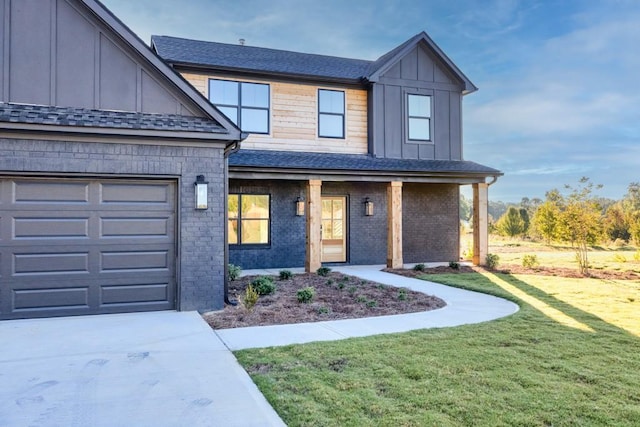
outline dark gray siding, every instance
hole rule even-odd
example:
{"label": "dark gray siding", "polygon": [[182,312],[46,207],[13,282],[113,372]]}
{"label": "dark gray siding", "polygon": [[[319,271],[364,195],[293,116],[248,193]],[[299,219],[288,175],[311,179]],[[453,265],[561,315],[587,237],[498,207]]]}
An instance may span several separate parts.
{"label": "dark gray siding", "polygon": [[[304,267],[305,255],[306,217],[295,217],[295,201],[297,196],[305,196],[306,182],[284,181],[230,180],[229,193],[260,194],[271,194],[271,245],[259,246],[230,246],[229,261],[246,269],[267,268]],[[348,251],[348,264],[381,264],[386,262],[386,184],[372,183],[350,183],[322,182],[322,195],[346,196],[348,201],[348,211],[349,231],[347,243]],[[364,200],[367,196],[374,202],[375,210],[374,216],[368,217],[364,215]]]}
{"label": "dark gray siding", "polygon": [[[177,261],[178,309],[183,310],[196,310],[203,311],[223,308],[224,270],[224,179],[224,161],[222,148],[211,147],[165,146],[86,142],[30,140],[2,138],[0,142],[0,171],[9,176],[46,176],[90,178],[129,177],[133,179],[156,178],[177,180],[178,231]],[[194,183],[198,174],[204,174],[209,184],[209,208],[205,210],[194,210]],[[5,299],[6,295],[0,295],[0,300]]]}
{"label": "dark gray siding", "polygon": [[[420,44],[403,58],[386,71],[372,89],[371,129],[372,153],[378,157],[417,159],[462,160],[461,104],[462,90],[462,83],[456,79],[426,46]],[[433,105],[432,118],[433,124],[432,143],[405,143],[405,96],[407,91],[420,93],[433,96]]]}
{"label": "dark gray siding", "polygon": [[455,261],[459,259],[459,187],[454,184],[421,184],[405,183],[403,187],[403,255],[405,263],[432,262],[440,262]]}
{"label": "dark gray siding", "polygon": [[48,105],[83,107],[87,108],[192,115],[196,108],[178,90],[168,85],[167,80],[135,52],[98,21],[80,2],[73,0],[0,0],[0,19],[1,25],[0,37],[0,101],[7,102]]}

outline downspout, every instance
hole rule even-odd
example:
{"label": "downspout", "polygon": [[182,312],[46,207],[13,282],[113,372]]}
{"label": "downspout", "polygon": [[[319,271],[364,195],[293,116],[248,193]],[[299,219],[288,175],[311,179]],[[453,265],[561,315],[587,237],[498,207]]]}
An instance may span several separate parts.
{"label": "downspout", "polygon": [[224,150],[224,200],[223,204],[224,214],[223,239],[224,243],[224,303],[233,306],[237,305],[237,301],[231,301],[229,298],[228,288],[229,282],[229,269],[228,271],[229,259],[228,232],[228,194],[229,188],[228,157],[232,154],[240,150],[240,141],[243,140],[247,137],[247,133],[241,133],[239,141],[234,141],[226,146]]}
{"label": "downspout", "polygon": [[495,183],[498,179],[498,175],[493,175],[492,177],[492,181],[488,183],[487,184],[488,188],[489,187]]}

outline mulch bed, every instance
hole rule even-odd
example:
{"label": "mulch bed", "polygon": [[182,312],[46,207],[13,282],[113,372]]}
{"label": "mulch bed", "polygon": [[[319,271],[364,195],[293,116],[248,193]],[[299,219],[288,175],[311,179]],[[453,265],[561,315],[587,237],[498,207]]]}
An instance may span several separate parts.
{"label": "mulch bed", "polygon": [[[294,275],[290,280],[279,280],[275,277],[276,289],[274,294],[261,296],[252,310],[248,310],[240,303],[236,306],[227,305],[222,311],[206,313],[202,317],[215,329],[311,322],[368,317],[426,311],[441,308],[446,305],[442,299],[406,289],[383,285],[332,271],[326,278],[313,273]],[[229,295],[232,300],[241,301],[246,288],[257,276],[245,276],[229,283]],[[304,287],[314,287],[315,295],[311,303],[300,303],[297,299],[296,292]]]}

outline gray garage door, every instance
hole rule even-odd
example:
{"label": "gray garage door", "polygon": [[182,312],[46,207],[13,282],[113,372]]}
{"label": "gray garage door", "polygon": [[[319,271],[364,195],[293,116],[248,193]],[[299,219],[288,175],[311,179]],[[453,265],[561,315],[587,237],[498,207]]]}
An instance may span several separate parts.
{"label": "gray garage door", "polygon": [[0,178],[0,318],[4,319],[126,312],[171,309],[175,307],[176,291],[175,255],[176,237],[175,181],[41,178]]}

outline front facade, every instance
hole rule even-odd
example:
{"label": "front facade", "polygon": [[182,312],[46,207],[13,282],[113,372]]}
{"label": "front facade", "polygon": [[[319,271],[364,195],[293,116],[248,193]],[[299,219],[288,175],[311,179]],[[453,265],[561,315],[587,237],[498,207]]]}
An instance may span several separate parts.
{"label": "front facade", "polygon": [[474,185],[476,221],[475,261],[481,263],[486,252],[486,236],[481,232],[486,223],[487,178],[495,179],[501,172],[463,159],[462,122],[462,96],[477,89],[424,32],[374,61],[357,60],[159,36],[152,37],[152,48],[242,130],[250,134],[240,150],[229,157],[228,237],[229,261],[245,269],[304,266],[312,272],[322,264],[386,264],[395,267],[408,263],[458,260],[459,256],[459,185]]}
{"label": "front facade", "polygon": [[[0,34],[0,221],[0,319],[175,309],[204,311],[224,307],[226,157],[242,138],[240,131],[162,61],[103,6],[92,0],[0,0],[0,21],[5,24]],[[196,209],[194,185],[199,174],[208,182],[207,209]]]}

